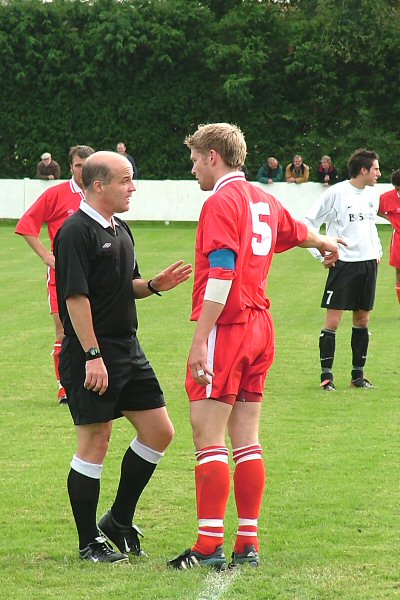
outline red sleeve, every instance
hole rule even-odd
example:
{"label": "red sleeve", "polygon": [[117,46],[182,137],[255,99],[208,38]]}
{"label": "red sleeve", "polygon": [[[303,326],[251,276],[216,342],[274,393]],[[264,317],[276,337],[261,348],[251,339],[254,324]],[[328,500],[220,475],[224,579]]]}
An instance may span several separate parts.
{"label": "red sleeve", "polygon": [[35,237],[39,237],[42,225],[47,222],[48,214],[48,199],[47,192],[44,192],[38,199],[23,215],[17,224],[16,229],[16,233],[20,235],[30,235]]}
{"label": "red sleeve", "polygon": [[276,244],[274,249],[275,253],[280,253],[299,245],[306,240],[308,233],[308,227],[303,223],[293,218],[287,210],[281,205],[280,206],[277,235]]}
{"label": "red sleeve", "polygon": [[204,222],[201,250],[207,257],[212,252],[219,249],[231,249],[237,256],[239,252],[239,239],[237,221],[237,213],[234,208],[225,199],[223,207],[219,198],[215,196],[208,200],[204,207],[203,223]]}

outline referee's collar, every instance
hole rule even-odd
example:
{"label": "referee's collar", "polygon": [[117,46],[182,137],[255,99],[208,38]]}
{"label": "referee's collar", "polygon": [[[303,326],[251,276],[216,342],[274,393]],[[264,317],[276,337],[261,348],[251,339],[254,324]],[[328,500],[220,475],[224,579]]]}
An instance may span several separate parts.
{"label": "referee's collar", "polygon": [[111,216],[111,224],[97,211],[84,200],[82,200],[80,204],[80,209],[91,218],[97,222],[105,229],[109,228],[110,226],[115,229],[115,225],[119,226],[118,222]]}

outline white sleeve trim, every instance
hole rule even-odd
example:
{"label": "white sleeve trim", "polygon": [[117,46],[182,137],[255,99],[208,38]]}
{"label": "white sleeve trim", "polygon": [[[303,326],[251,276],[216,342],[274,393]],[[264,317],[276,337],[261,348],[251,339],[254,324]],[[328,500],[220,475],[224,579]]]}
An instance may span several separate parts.
{"label": "white sleeve trim", "polygon": [[207,282],[204,298],[204,300],[207,300],[219,303],[225,305],[232,285],[232,280],[225,280],[221,279],[209,278]]}

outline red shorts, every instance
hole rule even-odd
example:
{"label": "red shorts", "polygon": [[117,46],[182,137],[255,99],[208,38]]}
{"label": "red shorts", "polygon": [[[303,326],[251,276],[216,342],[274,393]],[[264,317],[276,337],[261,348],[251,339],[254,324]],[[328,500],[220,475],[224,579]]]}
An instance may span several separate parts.
{"label": "red shorts", "polygon": [[210,384],[205,387],[200,385],[195,381],[187,367],[185,387],[190,401],[202,400],[208,398],[215,399],[226,403],[233,404],[237,401],[261,401],[263,395],[265,382],[268,371],[273,362],[275,353],[274,329],[272,318],[269,311],[254,310],[250,314],[248,322],[243,324],[221,325],[215,325],[208,339],[208,365],[215,374]]}
{"label": "red shorts", "polygon": [[48,301],[50,309],[51,314],[59,312],[58,305],[56,288],[55,275],[55,270],[48,268],[47,284],[48,294]]}
{"label": "red shorts", "polygon": [[390,248],[390,257],[389,264],[395,268],[400,269],[400,237],[399,233],[395,230],[393,232]]}

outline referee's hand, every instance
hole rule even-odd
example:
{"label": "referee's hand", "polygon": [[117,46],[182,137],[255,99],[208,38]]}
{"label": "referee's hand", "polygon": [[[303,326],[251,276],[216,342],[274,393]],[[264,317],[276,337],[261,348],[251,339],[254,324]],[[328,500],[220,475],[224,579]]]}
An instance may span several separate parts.
{"label": "referee's hand", "polygon": [[87,389],[97,393],[100,395],[104,394],[108,387],[108,373],[102,358],[101,357],[87,361],[86,362],[86,376],[84,386]]}

